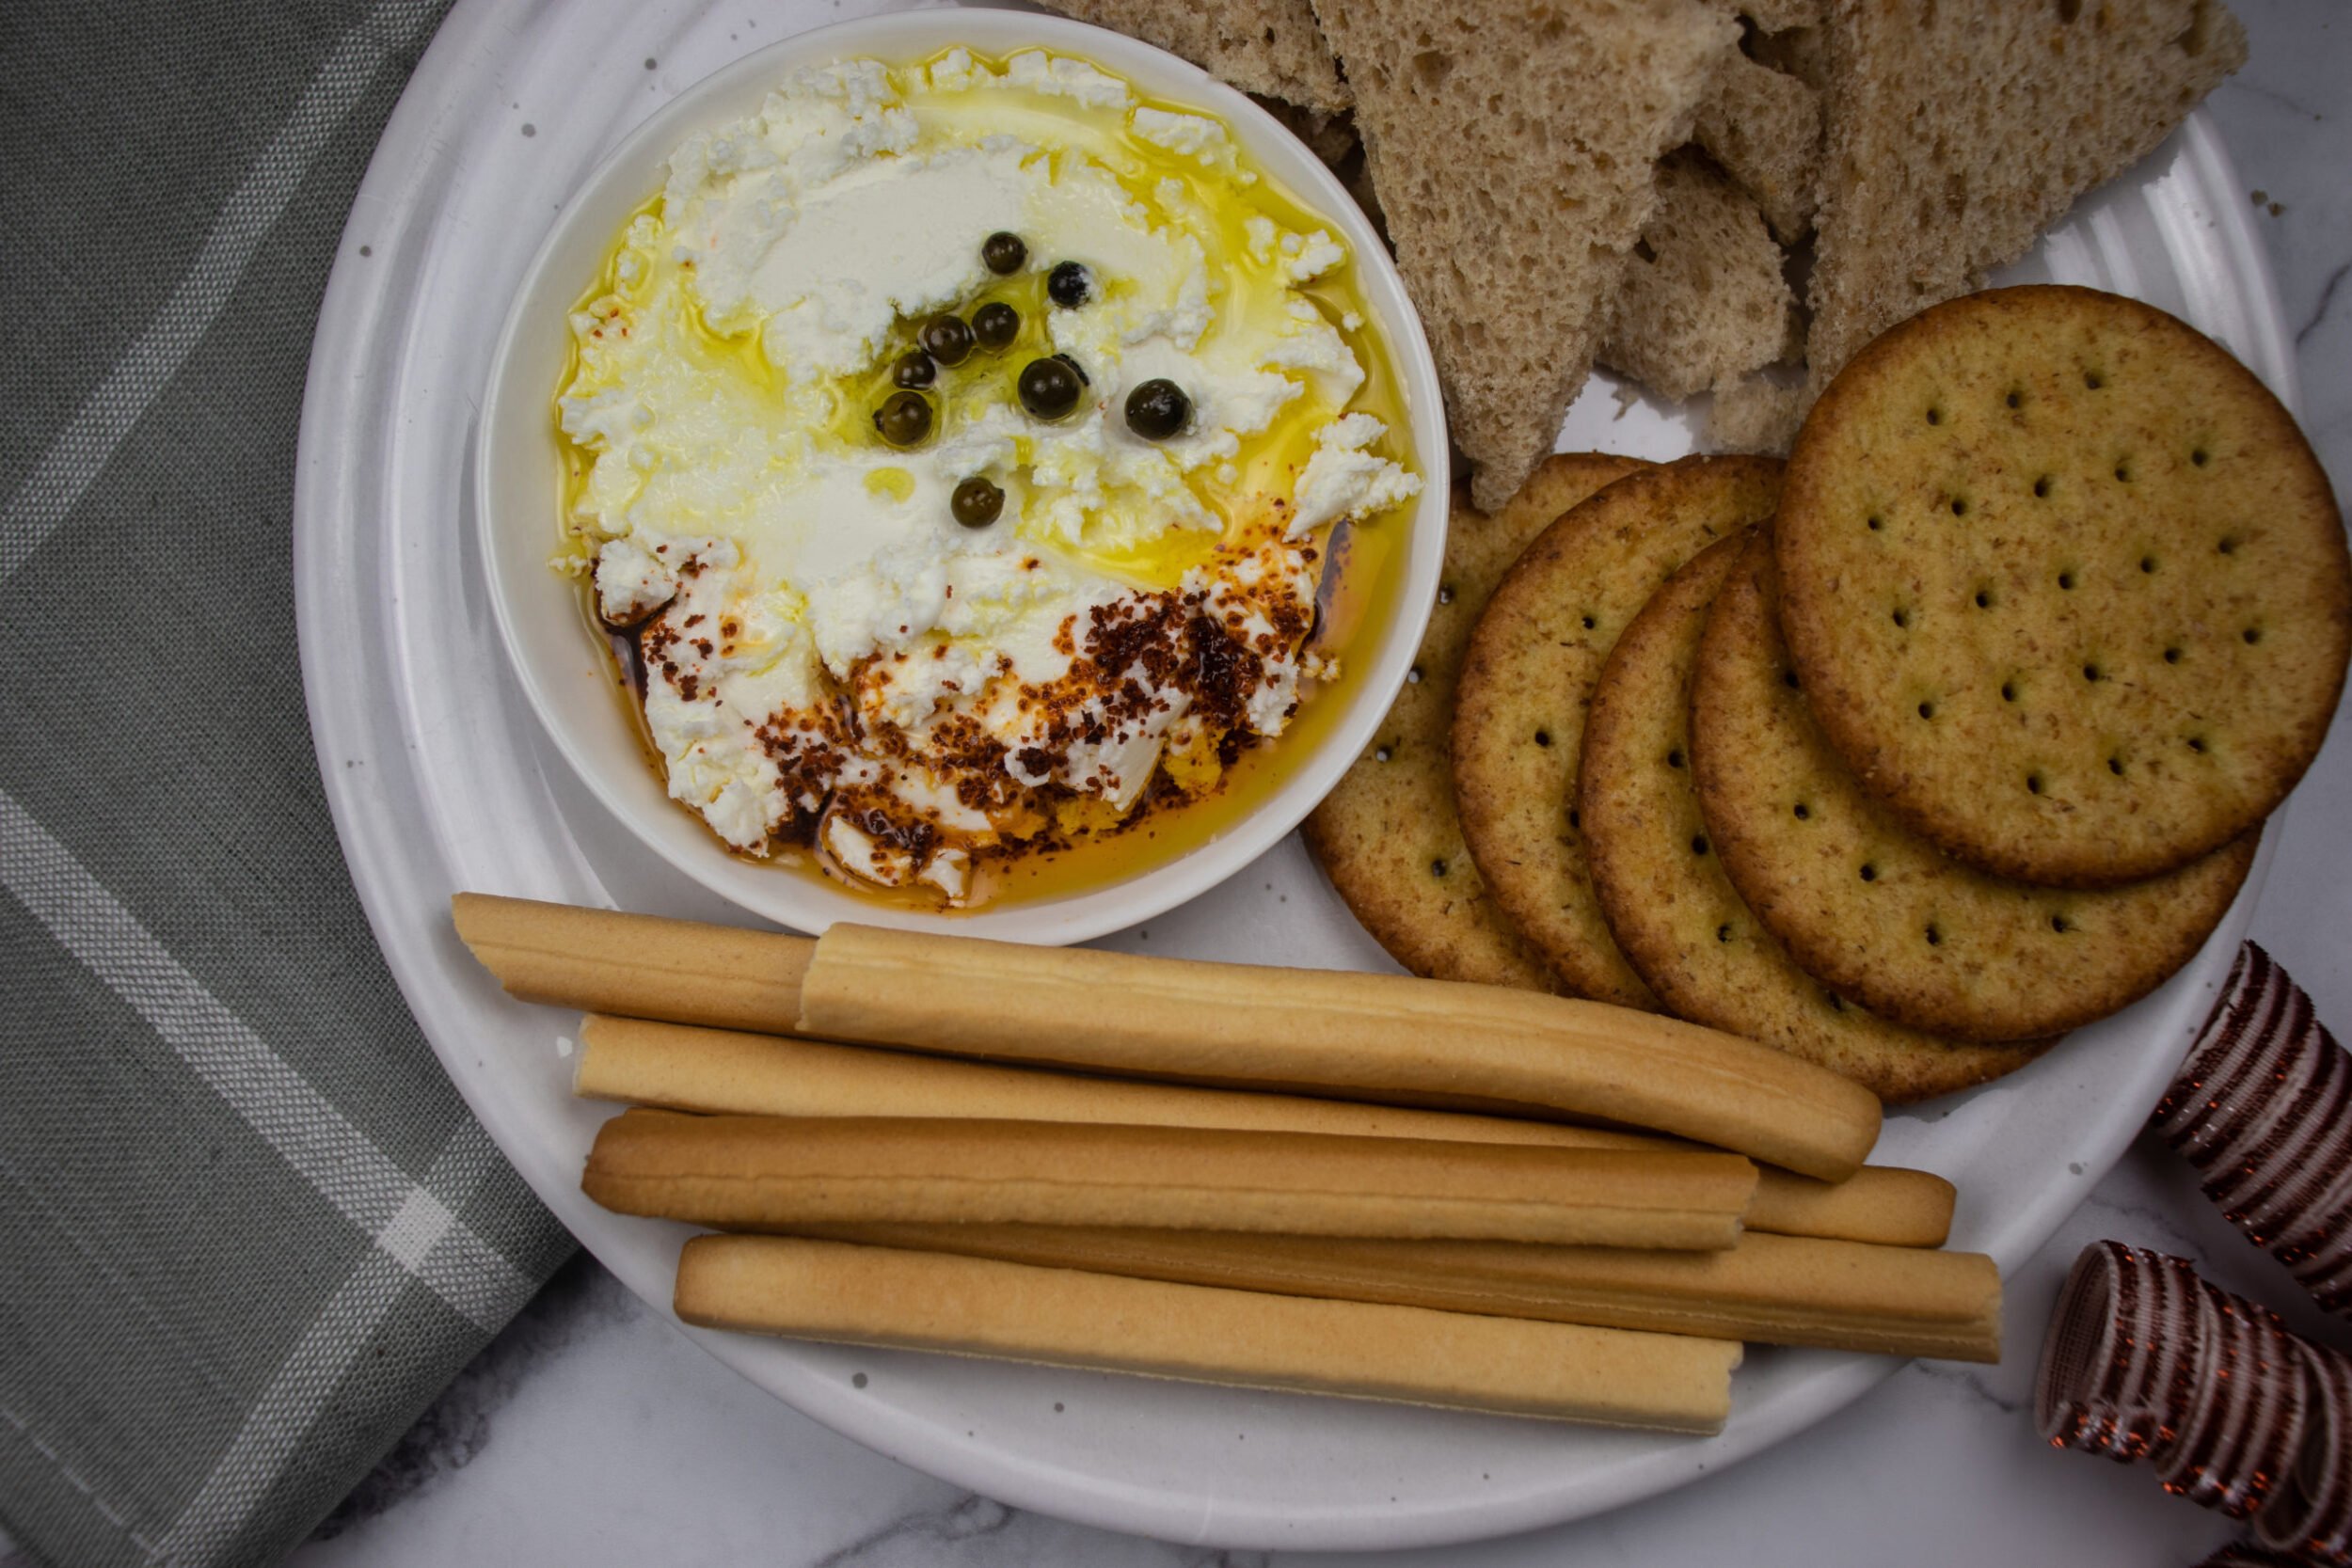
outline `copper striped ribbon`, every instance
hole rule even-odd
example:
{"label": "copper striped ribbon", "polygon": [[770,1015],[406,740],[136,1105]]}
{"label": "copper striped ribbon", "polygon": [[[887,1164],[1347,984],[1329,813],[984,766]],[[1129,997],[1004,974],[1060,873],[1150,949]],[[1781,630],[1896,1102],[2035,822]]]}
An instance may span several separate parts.
{"label": "copper striped ribbon", "polygon": [[[2259,1547],[2294,1554],[2292,1560],[2352,1568],[2352,1358],[2294,1337],[2274,1312],[2203,1280],[2186,1260],[2106,1240],[2085,1249],[2071,1270],[2045,1338],[2035,1395],[2036,1424],[2051,1444],[2125,1462],[2151,1461],[2164,1488],[2233,1518],[2252,1518]],[[2214,1560],[2265,1562],[2265,1557]]]}
{"label": "copper striped ribbon", "polygon": [[2197,1167],[2203,1190],[2234,1226],[2286,1266],[2324,1309],[2352,1317],[2352,1066],[2305,994],[2259,945],[2243,944],[2223,992],[2175,1080],[2157,1105],[2150,1125]]}
{"label": "copper striped ribbon", "polygon": [[2250,1540],[2240,1540],[2224,1545],[2200,1563],[2197,1568],[2306,1568],[2307,1560],[2284,1551],[2268,1547]]}

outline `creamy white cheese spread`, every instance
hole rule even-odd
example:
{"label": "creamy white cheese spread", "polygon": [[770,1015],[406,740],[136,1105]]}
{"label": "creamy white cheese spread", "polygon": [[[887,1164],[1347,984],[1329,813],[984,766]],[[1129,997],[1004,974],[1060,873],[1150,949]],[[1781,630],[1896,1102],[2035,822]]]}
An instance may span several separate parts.
{"label": "creamy white cheese spread", "polygon": [[986,897],[989,862],[1119,831],[1145,801],[1205,795],[1242,750],[1281,735],[1333,663],[1311,640],[1328,530],[1372,523],[1421,489],[1398,433],[1355,404],[1379,367],[1350,341],[1364,330],[1343,245],[1252,169],[1218,119],[1154,105],[1087,61],[1032,51],[992,61],[960,49],[920,65],[850,59],[794,75],[753,117],[689,139],[572,319],[578,349],[559,393],[568,568],[591,574],[597,615],[637,638],[646,728],[673,795],[739,852],[810,844],[832,874],[965,905]]}

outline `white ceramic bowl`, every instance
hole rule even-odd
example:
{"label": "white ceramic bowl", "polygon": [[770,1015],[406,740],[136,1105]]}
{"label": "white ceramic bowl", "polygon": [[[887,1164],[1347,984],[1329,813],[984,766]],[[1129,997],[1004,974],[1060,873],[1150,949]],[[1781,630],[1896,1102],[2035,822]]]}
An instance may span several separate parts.
{"label": "white ceramic bowl", "polygon": [[[572,198],[528,270],[494,354],[476,451],[477,496],[490,594],[504,641],[531,703],[566,760],[602,803],[660,855],[717,895],[780,924],[813,932],[843,918],[1054,943],[1082,941],[1142,922],[1204,892],[1259,856],[1302,819],[1366,745],[1407,673],[1436,593],[1445,536],[1448,448],[1437,375],[1422,331],[1383,244],[1329,170],[1258,105],[1177,57],[1122,36],[1053,16],[956,8],[850,21],[802,35],[737,61],[681,95],[626,139]],[[1311,751],[1290,754],[1275,742],[1282,778],[1267,799],[1214,840],[1083,894],[957,914],[895,909],[784,867],[753,863],[730,855],[702,823],[669,801],[614,698],[611,661],[584,619],[576,584],[548,568],[555,546],[557,446],[550,406],[569,345],[568,309],[599,267],[628,216],[662,184],[669,154],[691,134],[753,113],[791,70],[857,55],[905,63],[959,44],[993,55],[1035,46],[1092,59],[1149,95],[1196,106],[1223,119],[1248,154],[1343,233],[1372,317],[1388,340],[1410,420],[1410,448],[1425,486],[1409,513],[1391,513],[1377,526],[1409,530],[1406,549],[1390,560],[1406,577],[1388,625],[1365,627],[1350,655],[1360,675],[1319,699],[1346,705]]]}

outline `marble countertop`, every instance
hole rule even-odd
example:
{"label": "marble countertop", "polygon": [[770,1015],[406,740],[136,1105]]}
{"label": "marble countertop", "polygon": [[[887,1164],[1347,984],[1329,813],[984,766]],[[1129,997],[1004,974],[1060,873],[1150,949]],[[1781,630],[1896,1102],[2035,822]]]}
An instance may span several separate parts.
{"label": "marble countertop", "polygon": [[[752,1560],[815,1568],[1172,1567],[1304,1560],[1299,1554],[1221,1552],[1112,1534],[1011,1509],[926,1477],[841,1438],[750,1386],[688,1341],[582,1255],[487,1349],[291,1562],[297,1568],[357,1568],[421,1562],[566,1563],[570,1568]],[[2006,1358],[1995,1368],[1915,1362],[1848,1409],[1766,1454],[1669,1496],[1577,1524],[1472,1546],[1327,1560],[1503,1568],[1578,1561],[1664,1566],[1733,1555],[1756,1568],[1856,1562],[2190,1564],[2236,1533],[2225,1520],[2162,1494],[2150,1472],[2051,1450],[2033,1433],[2026,1409],[2042,1329],[2068,1263],[2086,1243],[2109,1236],[2193,1257],[2217,1282],[2277,1306],[2300,1333],[2352,1348],[2352,1334],[2311,1307],[2283,1271],[2245,1243],[2200,1196],[2185,1164],[2144,1137],[2047,1246],[2008,1282]],[[2311,0],[2232,0],[2253,38],[2253,62],[2209,100],[2268,245],[2301,364],[2305,424],[2343,496],[2352,489],[2352,12]],[[2352,1003],[2352,718],[2340,714],[2329,744],[2293,802],[2252,931],[2343,1027]],[[0,1568],[21,1560],[0,1542]]]}

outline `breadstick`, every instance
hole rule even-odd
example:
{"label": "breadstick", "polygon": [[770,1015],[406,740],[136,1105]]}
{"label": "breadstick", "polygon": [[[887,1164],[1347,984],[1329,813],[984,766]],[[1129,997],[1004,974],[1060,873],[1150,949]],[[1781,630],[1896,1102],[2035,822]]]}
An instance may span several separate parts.
{"label": "breadstick", "polygon": [[1755,1166],[1736,1156],[1676,1151],[1572,1149],[1225,1130],[945,1118],[705,1117],[629,1110],[599,1130],[582,1182],[594,1200],[621,1212],[733,1228],[782,1230],[811,1223],[885,1221],[1130,1226],[1365,1236],[1482,1238],[1680,1249],[1730,1247],[1755,1184]]}
{"label": "breadstick", "polygon": [[[979,1064],[900,1052],[594,1015],[583,1022],[574,1087],[584,1096],[683,1111],[789,1116],[943,1116],[1231,1128],[1613,1148],[1694,1148],[1649,1135],[1541,1122],[1273,1094],[1187,1087]],[[1932,1173],[1867,1165],[1843,1183],[1830,1184],[1772,1168],[1764,1169],[1744,1222],[1746,1229],[1899,1246],[1939,1246],[1947,1237],[1954,1206],[1953,1186]]]}
{"label": "breadstick", "polygon": [[801,982],[814,945],[809,938],[462,892],[452,898],[457,934],[510,994],[525,1001],[722,1027],[794,1034]]}
{"label": "breadstick", "polygon": [[1694,1433],[1718,1431],[1728,1410],[1730,1374],[1741,1356],[1738,1343],[1359,1303],[1303,1299],[923,1253],[773,1237],[700,1236],[685,1243],[675,1303],[680,1318],[702,1326],[1114,1370],[1176,1379],[1456,1407],[1517,1415]]}
{"label": "breadstick", "polygon": [[1958,1196],[1950,1180],[1930,1172],[1897,1166],[1865,1166],[1842,1182],[1826,1182],[1767,1167],[1761,1169],[1758,1192],[1745,1222],[1746,1227],[1782,1235],[1903,1247],[1941,1247],[1948,1238]]}
{"label": "breadstick", "polygon": [[909,1046],[918,1050],[1228,1085],[1314,1090],[1345,1099],[1590,1118],[1682,1134],[1832,1181],[1852,1175],[1877,1136],[1880,1108],[1867,1090],[1793,1057],[1708,1029],[1603,1005],[1406,976],[1212,964],[836,926],[812,954],[802,938],[462,894],[453,901],[460,934],[513,994],[530,1000],[675,1022]]}
{"label": "breadstick", "polygon": [[1992,1363],[1999,1359],[2001,1286],[1996,1265],[1985,1256],[1747,1233],[1733,1249],[1705,1253],[1524,1245],[1481,1242],[1365,1240],[1120,1228],[880,1224],[811,1227],[806,1233],[835,1240],[1211,1286],[1733,1339]]}
{"label": "breadstick", "polygon": [[1044,948],[839,924],[821,937],[802,983],[800,1031],[812,1037],[894,1044],[946,1053],[1237,1086],[1313,1090],[1343,1098],[1488,1110],[1542,1111],[1677,1133],[1830,1180],[1851,1177],[1877,1139],[1881,1106],[1869,1091],[1821,1068],[1730,1035],[1625,1008],[1493,987],[1406,977],[1165,959],[1076,948]]}

